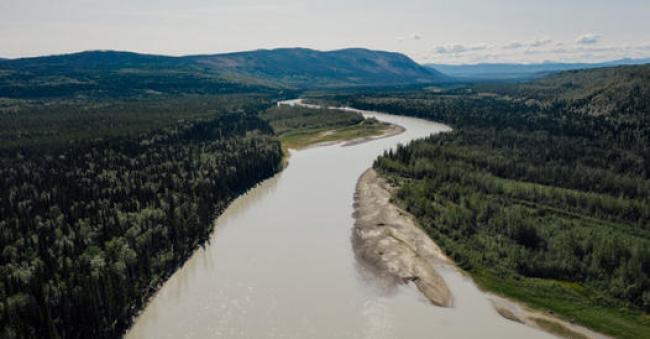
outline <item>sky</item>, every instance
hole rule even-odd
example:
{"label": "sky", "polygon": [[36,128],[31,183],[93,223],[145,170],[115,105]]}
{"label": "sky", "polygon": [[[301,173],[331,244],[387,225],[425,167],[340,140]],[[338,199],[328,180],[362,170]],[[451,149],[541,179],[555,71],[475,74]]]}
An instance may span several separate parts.
{"label": "sky", "polygon": [[650,57],[650,0],[427,0],[201,0],[0,0],[0,57],[12,58],[67,53],[88,50],[119,50],[169,55],[207,54],[281,47],[303,47],[325,50],[358,47],[401,52],[422,63],[535,62],[552,61],[575,62],[593,62],[628,57]]}

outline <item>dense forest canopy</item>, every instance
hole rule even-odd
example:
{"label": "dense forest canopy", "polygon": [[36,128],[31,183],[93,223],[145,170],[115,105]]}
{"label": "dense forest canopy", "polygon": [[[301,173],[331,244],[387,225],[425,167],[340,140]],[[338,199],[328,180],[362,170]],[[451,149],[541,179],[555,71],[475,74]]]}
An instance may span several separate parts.
{"label": "dense forest canopy", "polygon": [[374,166],[401,186],[397,197],[407,210],[415,215],[426,230],[461,267],[477,274],[479,282],[486,278],[488,286],[495,286],[500,292],[551,310],[615,336],[639,338],[650,329],[647,314],[650,309],[650,180],[642,176],[615,170],[616,166],[627,167],[622,163],[604,164],[600,155],[615,162],[618,155],[575,144],[575,140],[544,134],[521,133],[514,130],[494,131],[478,129],[461,129],[455,132],[414,142],[380,158]]}
{"label": "dense forest canopy", "polygon": [[[235,197],[282,169],[284,153],[281,141],[302,140],[327,130],[346,130],[340,135],[333,133],[327,138],[340,138],[381,132],[382,123],[368,124],[359,113],[334,110],[311,110],[298,107],[278,106],[274,103],[292,93],[263,87],[237,88],[240,92],[202,90],[201,84],[189,79],[187,87],[170,84],[170,91],[142,94],[137,91],[138,83],[126,79],[123,87],[61,89],[61,97],[43,89],[43,79],[37,77],[33,84],[18,76],[23,81],[4,94],[29,93],[0,99],[0,277],[0,336],[10,338],[56,338],[117,337],[124,331],[149,297],[194,250],[208,239],[215,218]],[[76,66],[79,73],[90,72],[112,86],[111,79],[122,79],[123,71],[112,69],[125,65],[99,62],[101,72],[93,69],[98,61],[83,55]],[[52,64],[36,67],[29,72],[71,72],[54,60]],[[151,73],[161,71],[138,58],[124,55],[134,68],[146,66]],[[160,79],[146,76],[140,73],[150,89],[160,84]],[[165,65],[176,61],[162,58],[153,60]]]}
{"label": "dense forest canopy", "polygon": [[[169,57],[120,52],[86,52],[67,55],[0,61],[0,271],[0,336],[10,338],[35,337],[118,337],[155,289],[209,236],[213,220],[235,197],[281,169],[284,153],[281,141],[304,145],[320,140],[324,130],[337,130],[326,138],[342,138],[380,133],[385,126],[377,122],[367,123],[359,113],[274,106],[277,100],[297,95],[280,81],[239,74],[229,74],[212,63],[223,56]],[[361,50],[328,54],[331,62],[341,62],[352,55],[396,61],[394,75],[383,75],[383,82],[398,75],[400,67],[428,75],[434,74],[400,55]],[[245,55],[248,61],[270,54],[289,62],[300,58],[304,68],[334,67],[313,58],[322,52],[299,50],[258,52]],[[348,68],[349,76],[369,70],[354,65]],[[315,76],[333,76],[315,73],[303,79],[310,83]],[[349,84],[345,78],[337,83]]]}
{"label": "dense forest canopy", "polygon": [[650,65],[562,73],[524,84],[484,84],[467,87],[416,91],[400,91],[351,96],[342,94],[321,96],[317,100],[347,104],[354,107],[420,117],[452,124],[454,132],[416,141],[387,153],[376,161],[375,167],[401,188],[395,198],[416,216],[425,230],[464,268],[470,271],[483,286],[556,313],[614,336],[633,338],[646,337],[650,330],[650,167]]}
{"label": "dense forest canopy", "polygon": [[2,145],[0,153],[0,338],[78,338],[119,336],[156,288],[201,244],[208,239],[215,218],[235,197],[281,169],[283,151],[269,124],[258,115],[272,105],[274,99],[263,92],[226,95],[191,95],[139,98],[83,99],[67,97],[63,99],[5,100],[0,112]]}
{"label": "dense forest canopy", "polygon": [[575,138],[578,143],[587,142],[599,148],[615,147],[625,155],[637,158],[636,170],[646,177],[650,176],[650,94],[650,65],[566,72],[525,84],[484,84],[467,87],[455,87],[447,90],[436,88],[431,90],[349,95],[341,94],[321,96],[320,100],[334,101],[361,108],[421,117],[448,123],[455,127],[473,127],[500,130],[509,128],[529,132],[542,131],[555,135]]}
{"label": "dense forest canopy", "polygon": [[307,108],[298,106],[281,105],[272,108],[264,112],[261,116],[264,120],[268,121],[278,135],[307,128],[319,129],[343,127],[360,123],[365,119],[361,114],[354,112],[339,110],[321,109]]}
{"label": "dense forest canopy", "polygon": [[258,112],[272,105],[272,97],[266,94],[254,93],[250,94],[207,95],[164,96],[102,100],[21,100],[6,101],[4,106],[0,106],[0,152],[10,153],[18,149],[25,151],[47,151],[57,148],[69,147],[92,140],[135,137],[148,132],[177,126],[184,123],[210,119],[222,112]]}

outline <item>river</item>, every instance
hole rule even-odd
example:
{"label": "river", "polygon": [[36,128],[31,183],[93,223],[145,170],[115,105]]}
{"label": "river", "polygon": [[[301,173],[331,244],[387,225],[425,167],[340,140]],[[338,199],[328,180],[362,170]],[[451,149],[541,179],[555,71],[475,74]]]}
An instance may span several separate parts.
{"label": "river", "polygon": [[353,225],[353,197],[357,179],[383,151],[401,143],[450,130],[447,126],[419,119],[368,112],[363,114],[404,127],[407,131],[399,135],[349,147],[338,145],[313,148],[292,152],[287,169],[236,200],[217,220],[209,244],[197,251],[162,287],[139,316],[127,334],[127,338],[447,338],[542,338],[550,335],[500,317],[485,296],[470,280],[453,268],[439,268],[454,297],[454,308],[439,308],[431,305],[412,284],[394,285],[377,277],[356,260],[352,247],[351,236]]}

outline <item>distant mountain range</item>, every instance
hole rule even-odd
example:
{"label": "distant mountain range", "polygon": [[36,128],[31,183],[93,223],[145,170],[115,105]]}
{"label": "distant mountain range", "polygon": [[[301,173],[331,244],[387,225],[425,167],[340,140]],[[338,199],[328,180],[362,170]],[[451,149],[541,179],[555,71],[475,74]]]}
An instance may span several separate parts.
{"label": "distant mountain range", "polygon": [[[52,77],[57,76],[55,83],[85,83],[91,87],[93,81],[106,80],[111,77],[126,75],[131,77],[147,75],[154,82],[157,76],[167,79],[175,77],[194,78],[202,80],[218,81],[261,86],[296,89],[365,86],[389,86],[451,82],[450,78],[432,69],[418,64],[403,54],[363,49],[348,49],[326,52],[300,48],[287,48],[285,49],[261,50],[237,53],[175,57],[112,51],[92,51],[61,55],[4,60],[0,61],[0,69],[14,78],[24,76],[34,79],[47,79],[48,86],[53,84]],[[0,86],[4,76],[0,76]]]}
{"label": "distant mountain range", "polygon": [[173,94],[240,93],[244,91],[268,91],[318,89],[354,87],[379,87],[441,84],[462,81],[518,80],[534,78],[562,71],[650,63],[650,59],[625,59],[602,63],[554,63],[530,64],[420,65],[403,54],[357,48],[332,51],[322,51],[300,48],[279,49],[208,55],[196,55],[177,57],[114,51],[91,51],[69,54],[17,59],[0,59],[0,97],[19,98],[35,98],[45,96],[125,96],[145,94]]}
{"label": "distant mountain range", "polygon": [[253,77],[297,87],[324,87],[358,85],[389,85],[448,82],[450,79],[435,70],[423,67],[403,54],[363,49],[348,49],[326,52],[300,48],[287,49],[263,50],[226,54],[191,56],[185,58],[212,69],[220,73],[228,75]]}
{"label": "distant mountain range", "polygon": [[536,64],[496,63],[467,64],[461,65],[433,64],[426,64],[425,66],[436,70],[451,77],[461,80],[515,80],[535,78],[554,73],[571,70],[587,69],[628,65],[637,65],[650,63],[650,58],[638,59],[631,59],[627,58],[608,62],[596,63],[564,63],[548,62]]}

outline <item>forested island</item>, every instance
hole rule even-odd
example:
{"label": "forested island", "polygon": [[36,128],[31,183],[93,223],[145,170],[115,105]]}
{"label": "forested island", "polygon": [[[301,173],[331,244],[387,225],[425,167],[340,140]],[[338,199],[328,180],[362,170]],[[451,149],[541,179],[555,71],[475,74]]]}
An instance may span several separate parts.
{"label": "forested island", "polygon": [[395,198],[407,211],[415,215],[424,229],[463,269],[467,270],[482,287],[617,337],[642,338],[650,333],[650,154],[650,66],[638,66],[563,73],[525,84],[474,85],[432,90],[375,92],[362,95],[316,95],[313,100],[349,105],[353,107],[419,117],[448,123],[455,128],[454,132],[416,141],[386,153],[373,166],[400,188]]}
{"label": "forested island", "polygon": [[284,146],[288,148],[299,149],[318,144],[328,144],[346,140],[350,141],[376,137],[388,132],[391,128],[395,127],[372,118],[364,118],[360,113],[347,110],[322,108],[311,108],[294,105],[280,105],[264,112],[261,117],[269,123],[282,142]]}

